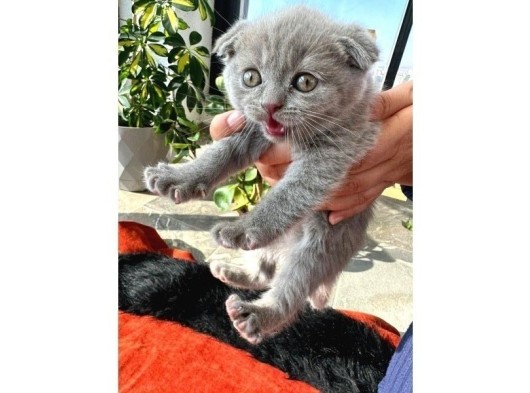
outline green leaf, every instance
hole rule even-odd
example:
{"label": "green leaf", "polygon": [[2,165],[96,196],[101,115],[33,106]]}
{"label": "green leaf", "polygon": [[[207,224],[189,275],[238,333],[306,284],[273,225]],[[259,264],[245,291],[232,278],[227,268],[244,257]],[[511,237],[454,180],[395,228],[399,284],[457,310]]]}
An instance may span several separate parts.
{"label": "green leaf", "polygon": [[165,57],[168,53],[168,51],[166,47],[160,44],[148,44],[149,48],[159,56]]}
{"label": "green leaf", "polygon": [[227,185],[216,189],[213,195],[213,200],[216,205],[223,211],[229,210],[233,199],[236,187],[235,185],[231,184],[232,185]]}
{"label": "green leaf", "polygon": [[184,79],[184,78],[180,76],[177,76],[171,80],[168,85],[168,90],[171,91],[175,90],[176,89],[183,83]]}
{"label": "green leaf", "polygon": [[184,11],[194,11],[197,7],[196,1],[186,0],[171,0],[171,3],[176,7]]}
{"label": "green leaf", "polygon": [[207,0],[199,0],[199,9],[201,16],[201,20],[205,20],[207,15],[203,15],[205,11],[209,17],[210,21],[210,25],[213,27],[215,24],[215,14],[211,7],[209,5]]}
{"label": "green leaf", "polygon": [[213,116],[220,114],[226,111],[223,105],[221,105],[214,103],[208,103],[208,104],[205,109],[206,113]]}
{"label": "green leaf", "polygon": [[169,45],[173,47],[185,48],[186,44],[182,36],[178,33],[175,33],[171,35],[167,37],[166,36],[165,43],[167,45]]}
{"label": "green leaf", "polygon": [[118,57],[118,63],[119,65],[123,65],[129,57],[130,53],[130,51],[120,51]]}
{"label": "green leaf", "polygon": [[142,87],[140,95],[141,98],[144,102],[147,98],[149,93],[146,85],[144,84]]}
{"label": "green leaf", "polygon": [[179,104],[187,97],[188,91],[188,85],[186,84],[182,84],[178,89],[175,96],[175,101],[178,105]]}
{"label": "green leaf", "polygon": [[157,78],[154,77],[150,79],[152,84],[157,87],[161,90],[165,92],[169,90],[168,89],[166,85],[164,80],[160,80]]}
{"label": "green leaf", "polygon": [[248,197],[249,196],[251,198],[255,195],[252,195],[256,192],[254,190],[255,188],[255,183],[254,185],[250,184],[244,186],[244,189]]}
{"label": "green leaf", "polygon": [[[179,48],[181,47],[176,47],[170,51],[167,57],[169,63],[174,63],[176,60],[178,58],[184,53],[185,49]],[[170,66],[168,68],[175,72],[175,73],[179,74],[178,67]]]}
{"label": "green leaf", "polygon": [[178,28],[178,18],[176,14],[172,8],[170,7],[165,7],[162,16],[162,22],[164,26],[164,27],[170,34],[174,34],[177,32]]}
{"label": "green leaf", "polygon": [[179,150],[181,149],[185,149],[189,147],[189,144],[183,143],[171,143],[170,146],[175,149]]}
{"label": "green leaf", "polygon": [[208,70],[208,66],[205,62],[203,57],[201,56],[196,56],[197,61],[200,63],[202,68],[207,72]]}
{"label": "green leaf", "polygon": [[410,230],[414,229],[413,228],[412,220],[410,219],[406,220],[407,221],[403,220],[402,223],[402,224],[406,229]]}
{"label": "green leaf", "polygon": [[119,47],[123,47],[134,46],[137,42],[136,40],[130,39],[119,39],[118,41],[118,45]]}
{"label": "green leaf", "polygon": [[131,74],[136,76],[138,71],[138,65],[140,60],[141,54],[141,52],[138,52],[134,57],[129,68],[129,71]]}
{"label": "green leaf", "polygon": [[141,17],[140,18],[140,26],[145,30],[154,19],[156,15],[156,12],[158,5],[157,3],[153,3],[146,7],[145,11]]}
{"label": "green leaf", "polygon": [[179,58],[177,66],[178,73],[182,74],[187,66],[188,66],[190,57],[189,52],[186,52]]}
{"label": "green leaf", "polygon": [[201,19],[202,20],[204,21],[207,17],[207,11],[203,1],[199,0],[199,11]]}
{"label": "green leaf", "polygon": [[165,38],[165,36],[162,32],[158,31],[152,33],[147,36],[147,41],[152,42],[159,42]]}
{"label": "green leaf", "polygon": [[179,30],[185,30],[189,28],[190,26],[188,25],[184,19],[180,18],[179,17],[179,22],[178,27],[179,25]]}
{"label": "green leaf", "polygon": [[118,94],[121,95],[125,95],[130,89],[130,83],[127,81],[122,81],[119,86]]}
{"label": "green leaf", "polygon": [[[180,117],[177,119],[179,123],[180,124],[188,128],[189,129],[196,129],[197,127],[197,125],[191,121],[188,120],[184,117]],[[182,86],[186,86],[188,85],[184,85]]]}
{"label": "green leaf", "polygon": [[201,34],[196,31],[192,31],[190,34],[189,38],[190,42],[191,45],[195,45],[199,43],[202,39],[202,38]]}
{"label": "green leaf", "polygon": [[223,105],[224,103],[224,98],[220,96],[215,95],[212,95],[208,96],[208,102],[214,104],[219,105]]}
{"label": "green leaf", "polygon": [[137,83],[133,85],[132,84],[130,91],[130,95],[132,96],[136,95],[140,93],[141,85],[142,84]]}
{"label": "green leaf", "polygon": [[138,14],[139,13],[144,9],[145,9],[148,4],[150,3],[154,3],[154,1],[152,0],[136,0],[138,1],[134,1],[132,7],[132,11],[134,14]]}
{"label": "green leaf", "polygon": [[181,150],[173,159],[171,162],[172,164],[177,163],[181,161],[181,159],[189,155],[189,150],[187,149],[183,150]]}
{"label": "green leaf", "polygon": [[[197,104],[197,99],[195,94],[188,94],[186,102],[188,110],[191,112],[195,107]],[[195,93],[195,90],[192,86],[191,88]],[[189,88],[188,91],[189,93]]]}
{"label": "green leaf", "polygon": [[193,49],[199,54],[199,55],[207,57],[210,56],[210,52],[209,51],[206,47],[202,46],[199,46]]}
{"label": "green leaf", "polygon": [[125,108],[129,108],[130,107],[130,103],[126,96],[122,96],[124,95],[119,95],[118,97],[118,101],[121,106]]}
{"label": "green leaf", "polygon": [[250,203],[249,199],[247,198],[246,194],[243,190],[238,187],[234,192],[233,201],[231,208],[233,210],[237,210]]}
{"label": "green leaf", "polygon": [[200,132],[197,132],[191,136],[186,138],[187,139],[193,142],[199,141],[198,140],[200,137]]}
{"label": "green leaf", "polygon": [[202,83],[198,86],[199,87],[195,86],[195,90],[196,96],[198,101],[202,101],[201,102],[206,100],[205,95],[202,89],[204,89],[205,85],[204,81],[203,83]]}
{"label": "green leaf", "polygon": [[215,84],[218,90],[222,92],[224,92],[225,91],[224,80],[223,76],[221,75],[215,79]]}
{"label": "green leaf", "polygon": [[244,178],[246,182],[250,182],[256,179],[258,174],[258,172],[256,168],[254,167],[250,167],[252,168],[248,168],[245,172],[245,176]]}
{"label": "green leaf", "polygon": [[174,123],[170,121],[163,121],[156,125],[155,132],[157,134],[163,134],[170,130],[172,127]]}
{"label": "green leaf", "polygon": [[165,94],[163,90],[159,87],[155,85],[152,86],[152,90],[151,92],[155,100],[155,101],[164,103],[163,102],[165,101]]}
{"label": "green leaf", "polygon": [[163,36],[163,33],[159,32],[159,30],[161,23],[162,22],[158,21],[154,23],[153,23],[148,30],[149,34],[150,33],[156,34],[158,32],[162,34]]}
{"label": "green leaf", "polygon": [[157,64],[157,63],[153,56],[147,51],[145,53],[145,57],[147,61],[151,67],[156,68]]}
{"label": "green leaf", "polygon": [[193,56],[190,59],[190,76],[193,84],[196,86],[200,87],[201,83],[202,82],[204,78],[204,74],[201,66],[197,59]]}

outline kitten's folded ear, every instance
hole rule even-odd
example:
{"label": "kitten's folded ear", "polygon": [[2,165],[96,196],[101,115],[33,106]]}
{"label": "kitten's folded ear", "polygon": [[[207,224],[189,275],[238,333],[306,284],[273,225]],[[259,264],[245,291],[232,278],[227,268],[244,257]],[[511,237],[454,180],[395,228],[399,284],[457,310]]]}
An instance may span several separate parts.
{"label": "kitten's folded ear", "polygon": [[235,54],[235,44],[240,36],[241,33],[245,28],[248,24],[248,22],[244,20],[239,20],[224,34],[217,39],[214,46],[213,51],[219,57],[225,62]]}
{"label": "kitten's folded ear", "polygon": [[375,39],[369,31],[353,25],[348,31],[348,36],[344,36],[338,37],[338,42],[340,47],[348,58],[349,64],[362,70],[366,70],[378,60],[379,50],[375,43]]}

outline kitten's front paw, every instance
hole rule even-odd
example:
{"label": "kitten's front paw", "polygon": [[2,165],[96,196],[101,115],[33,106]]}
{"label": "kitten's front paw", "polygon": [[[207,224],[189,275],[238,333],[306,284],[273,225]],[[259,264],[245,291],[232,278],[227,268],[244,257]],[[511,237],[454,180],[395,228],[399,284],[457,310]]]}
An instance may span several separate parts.
{"label": "kitten's front paw", "polygon": [[185,202],[191,199],[205,197],[207,193],[207,185],[203,182],[199,181],[182,168],[178,169],[165,163],[160,163],[155,167],[147,167],[144,171],[144,181],[147,189],[151,192],[161,196],[168,197],[176,203],[180,203]]}
{"label": "kitten's front paw", "polygon": [[227,248],[233,248],[235,249],[240,248],[244,250],[253,250],[262,247],[264,244],[262,240],[259,236],[259,232],[257,228],[246,228],[240,221],[233,223],[221,223],[216,225],[212,230],[212,234],[217,243]]}

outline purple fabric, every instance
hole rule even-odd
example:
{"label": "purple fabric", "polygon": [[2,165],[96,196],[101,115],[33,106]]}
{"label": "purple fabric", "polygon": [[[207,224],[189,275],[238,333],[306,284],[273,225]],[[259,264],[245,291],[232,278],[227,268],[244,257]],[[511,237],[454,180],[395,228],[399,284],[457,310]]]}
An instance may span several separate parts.
{"label": "purple fabric", "polygon": [[378,393],[412,393],[413,389],[413,338],[413,325],[411,323],[401,340],[390,362],[385,376],[379,385]]}

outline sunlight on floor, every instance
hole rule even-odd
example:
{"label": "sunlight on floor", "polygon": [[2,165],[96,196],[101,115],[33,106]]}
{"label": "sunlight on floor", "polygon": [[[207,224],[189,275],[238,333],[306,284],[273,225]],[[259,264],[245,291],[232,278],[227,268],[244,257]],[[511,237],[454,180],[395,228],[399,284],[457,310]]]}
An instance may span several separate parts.
{"label": "sunlight on floor", "polygon": [[407,197],[403,194],[399,185],[395,184],[394,186],[391,186],[386,189],[385,190],[382,195],[383,195],[402,201],[406,201]]}

